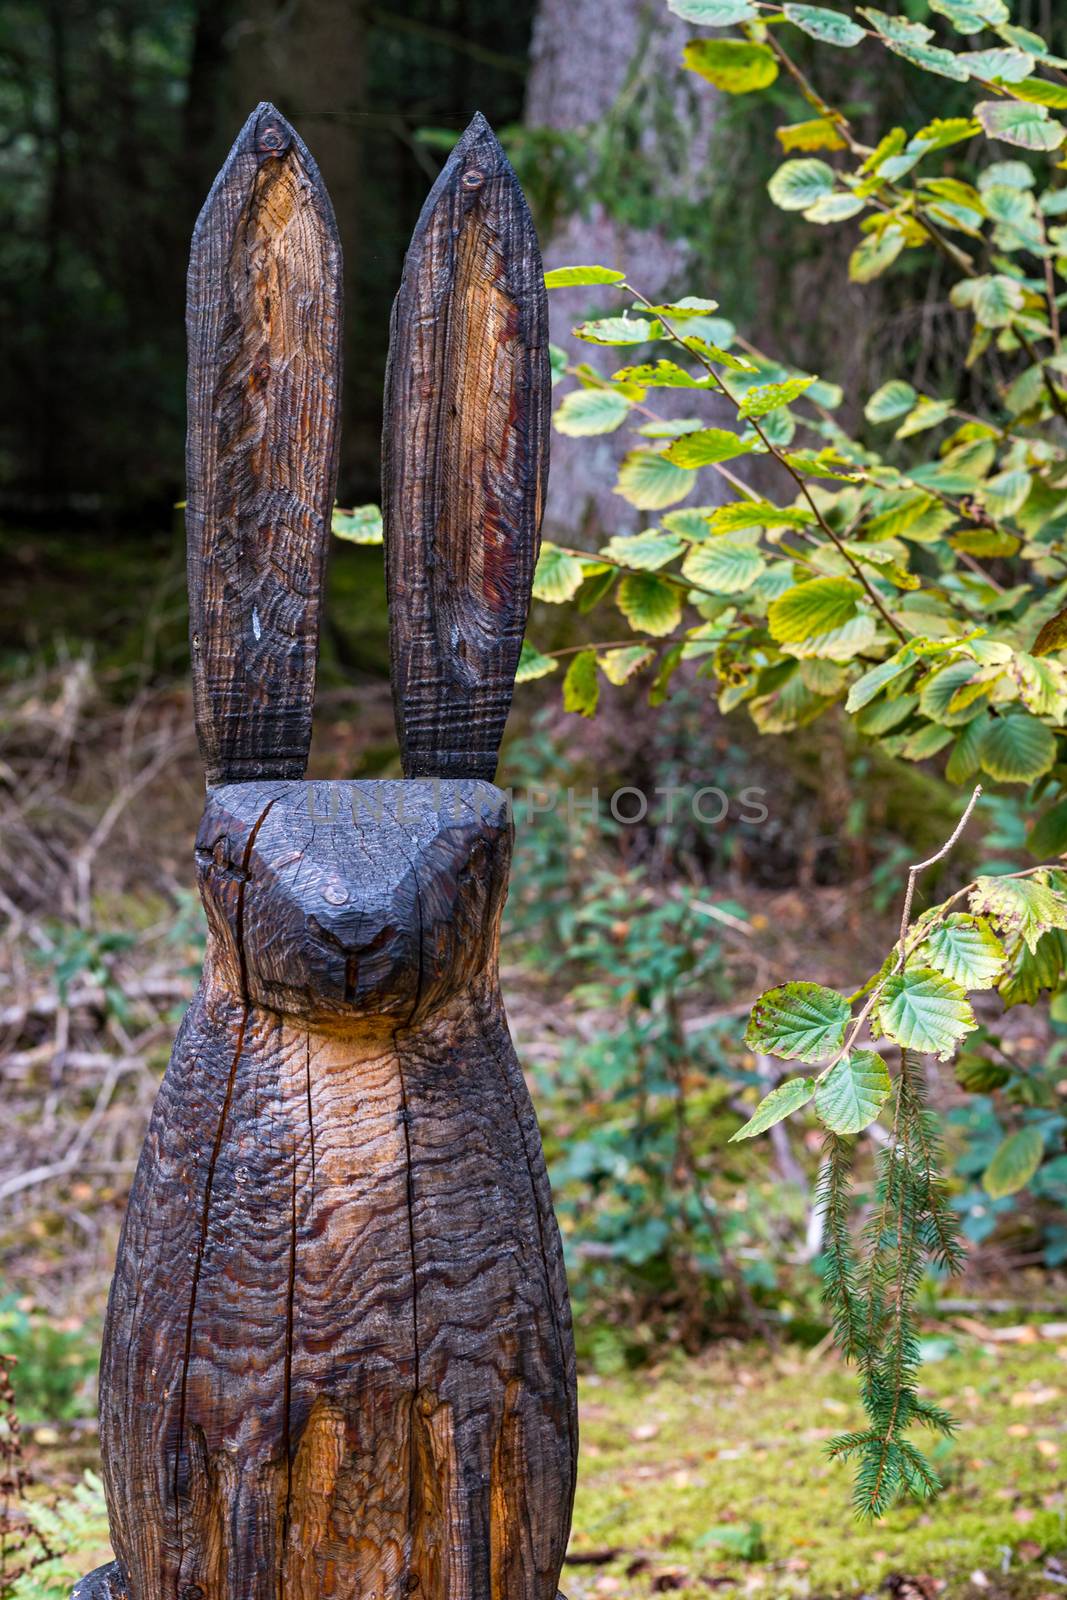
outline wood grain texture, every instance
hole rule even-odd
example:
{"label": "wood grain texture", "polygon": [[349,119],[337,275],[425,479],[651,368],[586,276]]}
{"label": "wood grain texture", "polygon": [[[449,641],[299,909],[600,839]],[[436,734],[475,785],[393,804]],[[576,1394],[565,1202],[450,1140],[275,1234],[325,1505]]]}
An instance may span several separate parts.
{"label": "wood grain texture", "polygon": [[488,123],[478,114],[463,135],[430,193],[413,235],[391,321],[383,446],[383,500],[394,699],[405,775],[493,778],[512,693],[538,549],[548,450],[550,391],[546,295],[537,240],[522,191]]}
{"label": "wood grain texture", "polygon": [[426,781],[232,784],[210,793],[195,852],[210,931],[203,983],[178,1036],[135,1178],[109,1303],[101,1381],[101,1434],[114,1546],[129,1592],[83,1591],[87,1600],[467,1600],[554,1600],[569,1527],[577,1444],[573,1344],[560,1246],[534,1114],[508,1033],[497,981],[497,941],[512,839],[506,796],[487,783]]}
{"label": "wood grain texture", "polygon": [[217,178],[196,225],[188,277],[187,330],[189,339],[187,509],[190,629],[197,731],[209,782],[303,776],[310,737],[323,573],[335,484],[341,354],[341,255],[331,205],[313,159],[293,128],[266,102],[250,115]]}

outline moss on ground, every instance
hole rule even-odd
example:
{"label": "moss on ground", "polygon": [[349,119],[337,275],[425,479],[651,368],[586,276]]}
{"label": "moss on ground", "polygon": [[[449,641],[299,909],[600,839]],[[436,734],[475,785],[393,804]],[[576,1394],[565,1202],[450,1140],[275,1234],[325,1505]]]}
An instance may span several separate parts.
{"label": "moss on ground", "polygon": [[[849,1471],[826,1460],[827,1440],[860,1421],[854,1376],[831,1359],[813,1362],[793,1352],[774,1357],[758,1346],[698,1362],[677,1362],[656,1375],[585,1379],[582,1394],[582,1450],[571,1557],[598,1556],[596,1562],[568,1561],[562,1588],[574,1600],[608,1593],[634,1599],[670,1589],[682,1596],[708,1595],[709,1586],[765,1596],[849,1596],[875,1592],[892,1573],[931,1577],[946,1595],[1033,1597],[1067,1592],[1044,1573],[1048,1556],[1067,1553],[1064,1486],[1067,1457],[1067,1343],[984,1344],[963,1336],[924,1371],[925,1388],[959,1417],[958,1437],[937,1456],[947,1487],[936,1504],[903,1506],[879,1524],[858,1525],[851,1511]],[[733,1528],[733,1546],[762,1542],[763,1552],[747,1560],[706,1539],[710,1529]]]}
{"label": "moss on ground", "polygon": [[[813,1360],[791,1350],[774,1357],[759,1345],[619,1377],[586,1376],[581,1382],[582,1449],[572,1545],[562,1587],[569,1600],[611,1596],[632,1600],[671,1591],[684,1600],[718,1591],[770,1600],[838,1600],[889,1591],[902,1600],[939,1595],[949,1600],[1060,1600],[1067,1577],[1064,1464],[1067,1460],[1067,1343],[993,1344],[962,1337],[935,1341],[945,1354],[925,1368],[926,1389],[956,1412],[959,1437],[938,1462],[948,1485],[935,1505],[901,1507],[880,1524],[858,1525],[850,1511],[848,1470],[826,1460],[826,1440],[858,1419],[854,1378],[831,1359]],[[106,1558],[100,1485],[90,1480],[74,1500],[62,1499],[52,1541],[64,1554],[15,1586],[16,1600],[54,1600],[79,1572]],[[36,1458],[39,1499],[48,1482],[48,1454]],[[894,1573],[922,1581],[922,1587],[883,1586]],[[714,1528],[732,1543],[729,1551],[707,1539]]]}

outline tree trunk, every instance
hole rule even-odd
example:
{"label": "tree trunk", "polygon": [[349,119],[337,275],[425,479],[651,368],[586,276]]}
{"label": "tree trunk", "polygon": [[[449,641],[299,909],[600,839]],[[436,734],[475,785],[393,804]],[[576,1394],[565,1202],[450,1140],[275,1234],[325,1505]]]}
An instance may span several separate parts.
{"label": "tree trunk", "polygon": [[[246,0],[241,18],[231,25],[225,40],[230,54],[227,127],[263,100],[271,101],[289,118],[299,123],[314,149],[323,180],[331,198],[344,251],[345,294],[349,304],[358,303],[354,287],[359,275],[359,245],[364,233],[361,199],[362,140],[358,115],[364,104],[364,44],[367,28],[364,0]],[[345,477],[354,433],[343,427],[341,473]],[[342,424],[351,408],[346,404],[352,385],[350,377],[342,383]]]}
{"label": "tree trunk", "polygon": [[[527,125],[587,134],[581,203],[542,242],[547,267],[593,263],[619,268],[652,300],[679,293],[711,294],[707,259],[672,222],[671,209],[691,208],[711,183],[710,154],[716,114],[717,93],[680,69],[683,46],[695,31],[666,11],[660,0],[617,0],[608,17],[600,0],[540,0],[533,33],[525,118]],[[625,425],[615,434],[575,440],[553,435],[552,470],[545,518],[549,535],[635,531],[647,518],[612,492],[619,461],[638,441]],[[576,362],[587,362],[608,375],[630,357],[626,350],[601,350],[573,338],[569,330],[586,316],[621,312],[623,302],[615,292],[598,288],[554,292],[550,297],[551,337]],[[667,415],[688,414],[693,405],[663,389],[655,394],[656,410]],[[721,421],[702,397],[709,422]]]}

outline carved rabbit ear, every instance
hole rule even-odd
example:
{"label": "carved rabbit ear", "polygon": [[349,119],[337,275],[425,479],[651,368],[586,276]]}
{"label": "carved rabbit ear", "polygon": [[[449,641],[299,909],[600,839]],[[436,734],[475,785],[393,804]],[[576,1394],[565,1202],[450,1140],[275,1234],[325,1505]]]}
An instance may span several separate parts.
{"label": "carved rabbit ear", "polygon": [[429,194],[413,235],[392,317],[383,445],[383,500],[394,700],[405,775],[493,778],[511,699],[538,549],[548,445],[550,390],[547,301],[537,240],[523,193],[490,126],[477,114]]}
{"label": "carved rabbit ear", "polygon": [[310,737],[325,556],[335,484],[341,357],[341,253],[331,204],[313,158],[288,122],[265,102],[248,117],[208,197],[194,232],[188,279],[188,575],[196,727],[209,784],[263,778],[299,778],[304,774]]}

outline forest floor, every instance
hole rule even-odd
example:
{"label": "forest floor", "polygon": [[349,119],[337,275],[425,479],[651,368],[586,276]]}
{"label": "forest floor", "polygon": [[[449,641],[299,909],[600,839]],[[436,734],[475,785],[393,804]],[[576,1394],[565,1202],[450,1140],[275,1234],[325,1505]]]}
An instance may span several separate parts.
{"label": "forest floor", "polygon": [[[958,1435],[937,1459],[947,1487],[935,1504],[902,1506],[878,1524],[857,1524],[850,1508],[848,1470],[827,1461],[826,1441],[859,1418],[854,1378],[834,1357],[788,1348],[774,1355],[762,1344],[720,1348],[699,1359],[676,1358],[625,1376],[584,1376],[581,1382],[582,1442],[573,1534],[562,1586],[569,1600],[637,1600],[668,1591],[685,1600],[715,1592],[771,1600],[840,1600],[887,1595],[899,1600],[1060,1600],[1067,1585],[1067,1407],[1067,1326],[1056,1326],[1057,1339],[1038,1338],[1036,1328],[1013,1340],[993,1326],[980,1338],[943,1322],[925,1344],[924,1388],[958,1417]],[[51,1537],[60,1554],[15,1585],[14,1600],[65,1600],[71,1581],[107,1557],[106,1526],[98,1484],[90,1479],[73,1500],[61,1489]],[[70,1473],[71,1451],[53,1429],[29,1428],[28,1444],[39,1485],[33,1498],[55,1501],[54,1479]],[[81,1435],[77,1452],[92,1455],[96,1441]]]}

